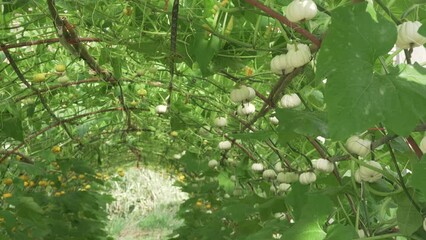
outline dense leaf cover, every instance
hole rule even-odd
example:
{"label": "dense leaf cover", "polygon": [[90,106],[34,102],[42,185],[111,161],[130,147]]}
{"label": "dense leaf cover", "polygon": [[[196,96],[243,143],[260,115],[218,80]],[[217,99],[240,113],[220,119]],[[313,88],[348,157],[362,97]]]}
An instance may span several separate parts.
{"label": "dense leaf cover", "polygon": [[[176,239],[301,239],[354,239],[364,236],[373,239],[426,239],[423,221],[426,215],[426,164],[420,143],[426,129],[426,58],[419,62],[412,61],[416,50],[425,54],[424,48],[394,49],[398,31],[397,26],[406,21],[418,21],[423,23],[418,32],[426,38],[426,0],[375,1],[315,0],[318,12],[311,20],[292,23],[283,15],[291,0],[191,0],[97,1],[69,0],[2,0],[0,4],[2,12],[0,23],[0,173],[0,239],[108,239],[106,206],[113,200],[108,194],[108,181],[120,179],[125,173],[121,166],[153,166],[166,169],[176,176],[177,183],[190,197],[181,206],[179,215],[186,222],[169,237]],[[280,54],[287,64],[294,64],[299,55],[296,43],[308,45],[312,58],[302,67],[288,68],[278,75],[271,70],[271,60]],[[298,97],[291,108],[285,108],[280,100],[284,94]],[[242,101],[230,101],[231,90],[244,89]],[[329,164],[324,158],[333,164],[329,174],[315,164]],[[296,176],[310,171],[309,177],[299,182]],[[345,141],[356,134],[362,143]],[[371,160],[380,164],[380,169],[369,164]]]}

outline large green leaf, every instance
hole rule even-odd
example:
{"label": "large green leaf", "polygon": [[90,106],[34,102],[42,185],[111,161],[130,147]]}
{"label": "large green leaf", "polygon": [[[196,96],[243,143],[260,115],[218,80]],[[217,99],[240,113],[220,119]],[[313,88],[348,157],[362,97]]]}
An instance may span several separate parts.
{"label": "large green leaf", "polygon": [[206,31],[202,29],[199,29],[194,40],[192,47],[190,51],[191,55],[193,55],[198,63],[201,71],[203,75],[208,75],[210,71],[209,70],[210,63],[213,58],[219,49],[220,47],[220,39],[215,36],[208,37]]}
{"label": "large green leaf", "polygon": [[401,194],[397,196],[395,196],[395,199],[398,205],[397,213],[397,222],[401,233],[407,236],[410,236],[415,232],[422,226],[423,218],[422,216],[413,205],[409,199],[405,196],[405,195]]}
{"label": "large green leaf", "polygon": [[318,136],[328,136],[328,127],[326,121],[326,117],[324,113],[320,112],[300,111],[288,109],[279,109],[276,111],[276,115],[279,120],[279,124],[278,131],[280,140],[285,141],[292,140],[293,137],[298,135],[315,137]]}
{"label": "large green leaf", "polygon": [[317,78],[327,78],[325,96],[328,112],[330,131],[330,136],[342,139],[357,131],[361,131],[382,120],[380,109],[377,99],[380,94],[380,84],[373,79],[373,71],[375,62],[379,56],[386,54],[393,46],[396,40],[396,26],[380,15],[372,16],[366,10],[367,4],[357,4],[338,8],[332,12],[332,23],[318,55],[317,66]]}
{"label": "large green leaf", "polygon": [[335,224],[331,225],[327,233],[325,240],[334,240],[349,239],[353,239],[358,237],[357,233],[355,232],[353,227],[340,224]]}

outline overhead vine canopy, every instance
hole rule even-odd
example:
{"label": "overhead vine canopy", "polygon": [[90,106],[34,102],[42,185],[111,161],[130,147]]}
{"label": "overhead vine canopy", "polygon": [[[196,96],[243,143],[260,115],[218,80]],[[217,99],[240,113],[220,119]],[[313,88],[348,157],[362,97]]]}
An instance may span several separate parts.
{"label": "overhead vine canopy", "polygon": [[[149,165],[164,168],[178,176],[179,184],[191,196],[181,207],[181,216],[187,223],[175,232],[177,239],[352,239],[361,236],[406,237],[410,239],[425,239],[426,234],[421,226],[425,215],[425,164],[421,159],[426,149],[426,139],[422,139],[426,126],[426,60],[415,62],[411,57],[426,43],[425,0],[375,1],[324,0],[265,1],[249,0],[173,0],[120,1],[40,0],[25,1],[3,0],[0,30],[0,167],[2,175],[0,210],[0,239],[106,239],[108,234],[104,231],[105,205],[112,200],[107,196],[109,176],[117,167]],[[397,54],[404,56],[404,62],[394,61]],[[124,174],[121,169],[114,178]]]}

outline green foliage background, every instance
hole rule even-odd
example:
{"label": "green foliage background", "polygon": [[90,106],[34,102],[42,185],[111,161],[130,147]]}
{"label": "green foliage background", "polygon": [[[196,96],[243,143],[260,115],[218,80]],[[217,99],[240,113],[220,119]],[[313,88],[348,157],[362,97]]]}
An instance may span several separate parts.
{"label": "green foliage background", "polygon": [[[177,184],[191,196],[182,206],[179,214],[186,223],[172,235],[177,239],[274,239],[356,239],[360,231],[371,239],[390,239],[397,236],[407,239],[425,239],[426,233],[422,227],[426,207],[424,178],[426,171],[418,145],[425,129],[426,104],[426,70],[422,64],[407,62],[395,65],[390,51],[395,44],[398,24],[408,20],[425,22],[425,0],[367,1],[358,4],[348,0],[316,0],[320,10],[315,19],[298,24],[323,43],[317,47],[304,35],[281,23],[247,1],[181,0],[178,20],[176,54],[170,51],[172,1],[120,1],[38,0],[26,1],[2,0],[0,4],[2,11],[0,19],[0,143],[0,166],[3,182],[0,186],[0,239],[108,239],[104,226],[107,220],[106,205],[109,201],[107,180],[118,179],[115,168],[129,165],[162,167],[178,177]],[[336,169],[331,175],[317,172],[317,182],[307,186],[292,182],[290,193],[284,194],[276,191],[277,184],[250,170],[251,163],[258,162],[271,169],[279,161],[287,171],[300,173],[313,170],[311,159],[325,158],[334,162]],[[276,76],[269,70],[272,57],[286,52],[287,42],[310,43],[314,60],[286,76]],[[255,101],[255,116],[243,117],[234,114],[238,106],[229,100],[229,91],[240,85],[252,86],[258,93]],[[382,179],[374,183],[356,183],[353,174],[366,160],[376,160],[384,167]],[[372,140],[372,153],[364,158],[348,153],[344,145],[345,139],[356,134]],[[276,104],[284,93],[298,93],[304,105],[295,109],[279,109]],[[261,1],[268,9],[281,13],[291,1]],[[70,26],[57,28],[49,3]],[[58,82],[61,75],[55,72],[56,64],[65,64],[68,82]],[[227,116],[228,126],[224,128],[213,127],[213,119]],[[216,144],[225,139],[232,141],[233,147],[226,151],[219,150]],[[81,42],[61,39],[68,31],[75,31]],[[169,103],[167,114],[156,114],[155,106]],[[36,73],[47,73],[47,80],[40,83],[32,81]],[[208,160],[217,159],[220,164],[215,170],[208,167]],[[278,127],[269,122],[271,115],[279,119]],[[75,47],[84,47],[88,52],[71,50]],[[177,67],[174,76],[169,75],[171,66]],[[418,33],[426,35],[425,23]],[[140,94],[141,89],[148,91],[146,97]],[[323,136],[324,143],[316,139]]]}

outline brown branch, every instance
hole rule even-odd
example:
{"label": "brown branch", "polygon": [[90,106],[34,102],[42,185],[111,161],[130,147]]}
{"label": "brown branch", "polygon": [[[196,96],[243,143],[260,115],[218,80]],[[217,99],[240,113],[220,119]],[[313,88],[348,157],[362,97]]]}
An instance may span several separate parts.
{"label": "brown branch", "polygon": [[54,21],[54,23],[57,33],[60,38],[63,37],[66,41],[60,41],[62,45],[72,53],[75,54],[86,62],[95,72],[101,76],[103,80],[110,82],[113,87],[115,82],[118,86],[120,93],[118,97],[121,105],[123,108],[126,116],[127,130],[133,128],[131,121],[131,115],[128,107],[125,102],[123,91],[119,79],[117,79],[108,71],[102,68],[96,60],[91,55],[87,49],[80,41],[77,33],[74,27],[65,17],[61,19],[55,5],[55,0],[47,0],[48,7],[51,15]]}
{"label": "brown branch", "polygon": [[[25,84],[27,88],[31,89],[39,98],[43,106],[52,118],[62,126],[68,136],[72,139],[74,139],[71,133],[71,132],[66,125],[62,122],[60,118],[58,118],[48,105],[46,100],[43,95],[39,92],[37,88],[36,88],[27,81],[25,77],[20,70],[10,53],[8,49],[3,49],[3,51],[10,64],[14,71],[17,75],[21,82]],[[1,46],[5,46],[2,44],[0,44]]]}
{"label": "brown branch", "polygon": [[[9,44],[2,46],[0,48],[1,51],[4,51],[4,49],[9,49],[35,45],[48,44],[60,42],[60,38],[53,38],[51,39],[45,39],[33,41],[19,43]],[[103,41],[99,38],[79,38],[79,41],[82,42],[100,42]],[[74,44],[73,42],[69,42],[70,44]]]}
{"label": "brown branch", "polygon": [[415,153],[418,158],[421,159],[423,155],[423,153],[416,142],[412,137],[413,136],[409,135],[406,140],[408,145],[410,146],[410,147]]}
{"label": "brown branch", "polygon": [[321,40],[319,39],[315,36],[305,29],[301,28],[299,25],[294,23],[290,21],[285,17],[284,16],[256,0],[244,0],[248,3],[261,10],[267,14],[268,15],[276,19],[282,23],[293,29],[308,39],[319,48],[321,44]]}
{"label": "brown branch", "polygon": [[0,154],[5,154],[14,155],[12,154],[19,156],[20,158],[21,159],[17,161],[21,161],[29,164],[34,164],[34,161],[33,161],[27,156],[26,155],[19,152],[13,152],[4,150],[0,150]]}

